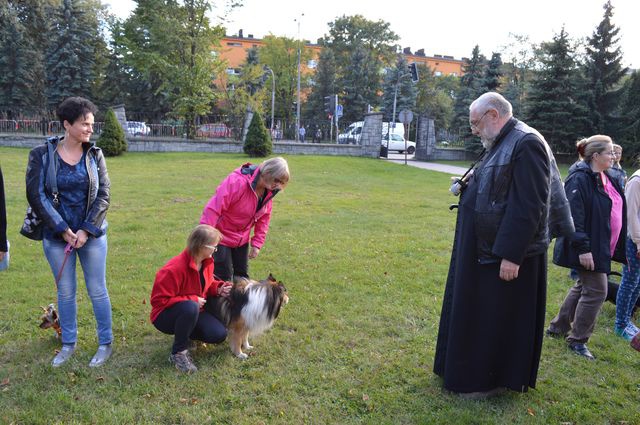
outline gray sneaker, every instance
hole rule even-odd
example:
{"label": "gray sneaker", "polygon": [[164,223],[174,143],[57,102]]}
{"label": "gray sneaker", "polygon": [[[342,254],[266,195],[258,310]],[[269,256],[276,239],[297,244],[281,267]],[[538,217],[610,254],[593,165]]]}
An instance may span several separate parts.
{"label": "gray sneaker", "polygon": [[52,360],[52,367],[59,367],[70,359],[74,352],[77,344],[63,344],[62,348]]}
{"label": "gray sneaker", "polygon": [[96,353],[91,360],[89,364],[90,367],[98,367],[104,364],[110,357],[112,353],[112,344],[105,344],[103,345],[99,345],[98,349]]}
{"label": "gray sneaker", "polygon": [[174,364],[177,369],[188,374],[196,372],[197,368],[193,362],[189,355],[188,350],[184,350],[175,354],[171,354],[169,358],[170,362]]}

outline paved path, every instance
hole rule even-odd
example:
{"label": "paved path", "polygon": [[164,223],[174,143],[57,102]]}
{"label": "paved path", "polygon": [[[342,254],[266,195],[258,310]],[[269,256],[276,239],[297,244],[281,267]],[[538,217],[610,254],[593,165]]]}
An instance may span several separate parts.
{"label": "paved path", "polygon": [[[428,162],[413,160],[408,160],[407,163],[408,165],[420,168],[425,169],[447,173],[452,175],[459,176],[463,175],[467,170],[467,168],[457,166]],[[404,164],[404,160],[390,160],[388,161],[400,164]]]}

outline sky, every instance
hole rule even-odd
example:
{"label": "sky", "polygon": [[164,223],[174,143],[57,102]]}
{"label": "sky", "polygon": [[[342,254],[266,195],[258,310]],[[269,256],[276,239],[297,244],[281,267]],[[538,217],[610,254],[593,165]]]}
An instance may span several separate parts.
{"label": "sky", "polygon": [[[481,53],[489,58],[493,52],[502,52],[514,39],[510,34],[526,35],[533,44],[548,41],[564,27],[571,38],[579,39],[591,36],[602,19],[605,0],[503,0],[481,1],[457,0],[424,1],[398,0],[394,1],[366,0],[241,0],[244,6],[234,9],[221,19],[223,11],[218,9],[212,12],[212,23],[223,25],[227,30],[227,35],[237,35],[241,28],[245,37],[250,33],[257,39],[270,34],[308,40],[314,43],[329,31],[328,23],[339,17],[359,14],[372,21],[382,20],[390,24],[390,29],[398,35],[402,47],[410,47],[412,52],[423,48],[426,55],[449,55],[459,59],[470,56],[475,44],[479,45]],[[624,65],[640,70],[640,26],[637,20],[640,15],[640,0],[611,0],[614,7],[613,23],[618,27]],[[134,0],[103,0],[118,17],[126,18],[136,6]],[[213,4],[222,4],[227,2],[218,0]],[[509,59],[508,54],[503,56],[503,62]]]}

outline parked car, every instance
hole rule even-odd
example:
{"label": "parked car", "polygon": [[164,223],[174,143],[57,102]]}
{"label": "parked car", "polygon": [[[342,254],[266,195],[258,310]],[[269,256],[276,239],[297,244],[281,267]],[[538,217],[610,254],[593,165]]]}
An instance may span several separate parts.
{"label": "parked car", "polygon": [[396,151],[400,153],[404,153],[405,148],[408,154],[414,154],[415,152],[416,146],[415,142],[409,141],[405,141],[404,137],[398,134],[390,134],[391,138],[389,142],[387,136],[383,137],[382,142],[382,146],[386,146],[389,151]]}
{"label": "parked car", "polygon": [[145,122],[131,121],[127,121],[126,126],[126,134],[134,136],[145,136],[150,134],[151,130],[149,126],[147,126]]}
{"label": "parked car", "polygon": [[227,125],[223,123],[214,123],[210,124],[206,124],[202,125],[197,129],[196,134],[197,137],[214,138],[227,137],[231,137],[231,132]]}

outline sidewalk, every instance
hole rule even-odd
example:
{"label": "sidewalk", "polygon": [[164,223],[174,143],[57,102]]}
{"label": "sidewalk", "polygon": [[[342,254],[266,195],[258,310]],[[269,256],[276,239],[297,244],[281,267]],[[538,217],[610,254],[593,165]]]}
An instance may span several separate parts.
{"label": "sidewalk", "polygon": [[[449,174],[455,176],[462,176],[467,170],[467,168],[456,166],[436,163],[413,160],[408,160],[407,165],[429,170],[437,171]],[[387,161],[405,165],[403,164],[406,162],[403,160],[389,160]]]}

